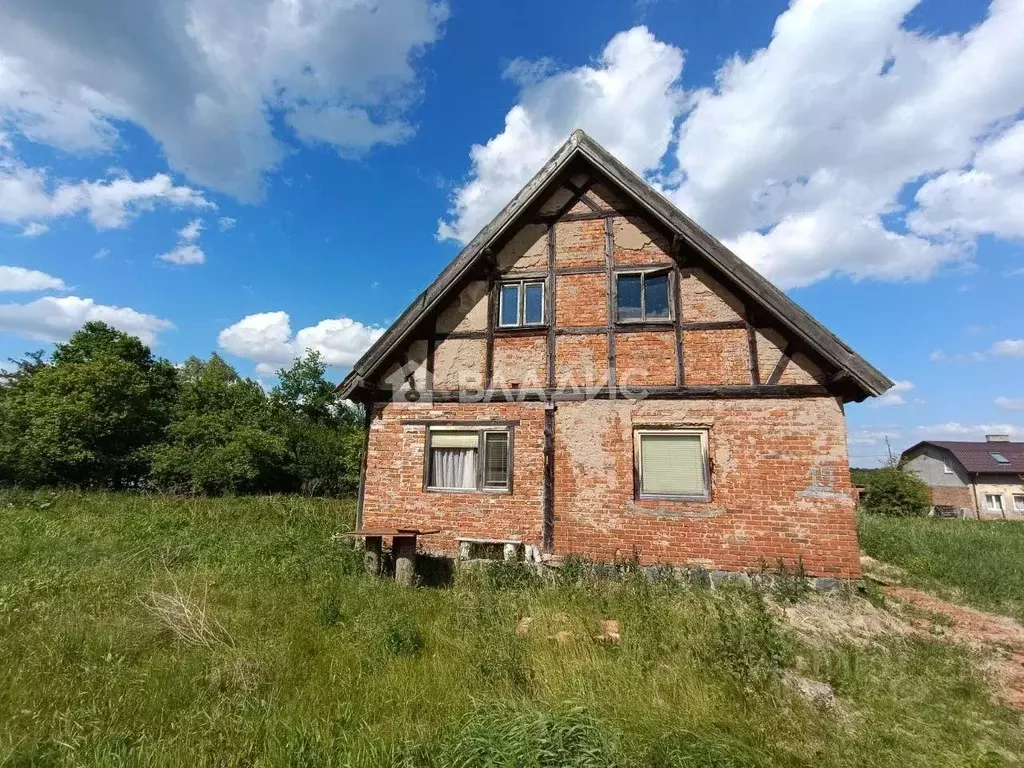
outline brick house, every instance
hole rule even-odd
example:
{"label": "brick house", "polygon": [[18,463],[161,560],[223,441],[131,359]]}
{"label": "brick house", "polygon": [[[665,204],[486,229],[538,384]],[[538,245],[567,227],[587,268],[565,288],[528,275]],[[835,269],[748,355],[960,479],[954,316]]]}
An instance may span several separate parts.
{"label": "brick house", "polygon": [[449,554],[492,543],[555,559],[571,553],[602,561],[637,556],[643,563],[738,571],[800,558],[812,576],[860,576],[843,404],[884,393],[893,383],[581,131],[575,131],[546,165],[472,241],[355,365],[338,392],[367,406],[368,431],[357,518],[362,527],[439,528],[441,533],[420,541],[428,550]]}
{"label": "brick house", "polygon": [[980,519],[1024,519],[1024,442],[1011,442],[1008,435],[987,435],[985,441],[923,441],[902,452],[900,466],[919,476],[930,488],[933,514],[949,514]]}

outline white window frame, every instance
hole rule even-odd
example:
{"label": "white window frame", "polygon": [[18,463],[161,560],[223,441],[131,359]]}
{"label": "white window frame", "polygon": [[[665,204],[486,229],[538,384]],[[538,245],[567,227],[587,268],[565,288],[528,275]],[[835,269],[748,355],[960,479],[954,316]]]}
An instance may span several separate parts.
{"label": "white window frame", "polygon": [[[522,280],[507,280],[499,283],[498,297],[499,301],[497,321],[497,328],[540,327],[546,325],[547,320],[546,313],[546,294],[547,290],[546,281],[542,279],[524,279]],[[525,322],[526,287],[539,284],[541,291],[541,320],[537,322]],[[517,323],[504,323],[505,289],[511,286],[517,286]]]}
{"label": "white window frame", "polygon": [[[431,492],[458,493],[486,493],[511,494],[513,489],[513,461],[514,427],[504,425],[482,424],[478,425],[467,424],[463,425],[427,425],[424,449],[424,467],[423,490]],[[467,433],[472,432],[477,433],[477,462],[475,487],[470,488],[434,486],[430,484],[433,454],[432,435],[445,432]],[[486,442],[488,434],[506,434],[508,459],[506,482],[504,486],[486,486]]]}
{"label": "white window frame", "polygon": [[[634,428],[634,494],[636,499],[643,500],[662,500],[706,502],[711,501],[711,470],[709,456],[709,430],[701,428],[645,427]],[[703,465],[704,494],[664,494],[644,493],[643,488],[643,475],[641,438],[647,435],[696,435],[700,436]]]}
{"label": "white window frame", "polygon": [[[675,303],[673,283],[670,267],[663,268],[640,270],[616,270],[614,276],[614,289],[615,293],[614,308],[614,319],[616,324],[653,323],[673,323],[675,316],[674,307]],[[633,319],[624,319],[619,316],[620,310],[618,302],[619,287],[619,279],[625,276],[641,276],[641,317]],[[648,276],[663,276],[667,278],[668,317],[662,317],[648,318],[646,308],[646,281]]]}
{"label": "white window frame", "polygon": [[[985,493],[985,509],[989,512],[997,512],[1001,513],[1004,511],[1003,500],[1003,494]],[[994,504],[994,500],[998,500],[998,504]]]}
{"label": "white window frame", "polygon": [[1013,508],[1015,512],[1024,512],[1024,494],[1012,494],[1013,502]]}

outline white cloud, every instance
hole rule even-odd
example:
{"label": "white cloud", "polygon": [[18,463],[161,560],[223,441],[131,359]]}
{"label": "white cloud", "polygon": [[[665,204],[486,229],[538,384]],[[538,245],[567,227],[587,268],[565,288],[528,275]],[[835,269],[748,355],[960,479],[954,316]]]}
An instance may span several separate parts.
{"label": "white cloud", "polygon": [[887,438],[891,440],[897,440],[901,438],[900,430],[892,428],[888,429],[880,428],[865,428],[855,430],[849,433],[848,442],[851,445],[858,445],[871,446],[884,444]]}
{"label": "white cloud", "polygon": [[957,422],[948,422],[941,424],[915,427],[915,431],[920,434],[926,439],[940,439],[947,438],[952,439],[983,440],[985,435],[992,434],[1005,434],[1014,437],[1024,435],[1024,428],[1015,425],[1005,424],[965,424]]}
{"label": "white cloud", "polygon": [[27,237],[37,237],[49,231],[49,227],[47,225],[36,222],[31,222],[22,230],[22,236]]}
{"label": "white cloud", "polygon": [[989,234],[1010,238],[1024,236],[1024,218],[1019,214],[1024,207],[1024,122],[1018,122],[1001,134],[981,145],[970,167],[947,172],[926,182],[916,193],[916,201],[922,206],[910,215],[909,222],[915,231],[926,234],[967,237]]}
{"label": "white cloud", "polygon": [[197,240],[204,227],[203,223],[201,219],[193,219],[181,229],[178,232],[178,236],[181,241],[188,242],[193,242]]}
{"label": "white cloud", "polygon": [[382,124],[376,122],[362,109],[338,106],[326,106],[316,109],[304,104],[294,108],[288,117],[288,122],[300,138],[311,144],[320,142],[334,145],[342,155],[358,154],[376,144],[400,144],[412,136],[415,130],[408,123],[398,120]]}
{"label": "white cloud", "polygon": [[98,6],[49,0],[9,0],[0,5],[0,118],[29,138],[70,150],[104,150],[117,144],[119,120],[138,123],[161,144],[171,166],[199,184],[247,198],[259,197],[263,173],[275,167],[289,150],[274,132],[275,115],[281,113],[302,140],[328,141],[344,152],[360,151],[377,142],[401,141],[412,130],[403,116],[419,97],[420,85],[414,64],[419,52],[438,39],[448,14],[447,4],[425,0],[359,0],[348,2],[277,0],[165,0],[159,3],[113,0]]}
{"label": "white cloud", "polygon": [[993,355],[1003,357],[1024,357],[1024,339],[1008,339],[995,342],[989,351]]}
{"label": "white cloud", "polygon": [[227,231],[233,228],[237,223],[236,219],[229,217],[220,217],[218,220],[218,226],[221,231]]}
{"label": "white cloud", "polygon": [[941,264],[970,255],[967,244],[932,239],[886,221],[887,216],[900,214],[899,195],[905,186],[924,175],[960,167],[971,160],[978,140],[986,135],[994,121],[1014,118],[1024,104],[1024,72],[998,63],[1019,53],[1018,30],[1024,22],[1024,3],[994,0],[987,19],[964,36],[934,37],[901,26],[918,0],[848,0],[838,3],[798,0],[777,19],[770,44],[747,59],[735,58],[721,68],[714,88],[700,91],[682,128],[676,157],[685,180],[673,196],[701,222],[736,246],[743,257],[784,286],[805,285],[833,274],[890,279],[927,277]]}
{"label": "white cloud", "polygon": [[[1017,120],[1024,105],[1024,68],[1005,64],[1019,59],[1024,6],[1020,0],[993,0],[987,18],[964,34],[939,36],[903,27],[918,0],[795,0],[776,21],[770,44],[746,57],[733,57],[719,69],[714,85],[680,99],[678,87],[683,55],[639,28],[615,36],[597,64],[550,74],[546,66],[528,72],[517,104],[507,113],[504,130],[485,144],[473,146],[471,178],[454,193],[449,219],[440,224],[439,235],[466,241],[512,196],[574,127],[583,127],[635,170],[653,179],[678,205],[782,287],[803,286],[835,275],[892,280],[926,278],[944,265],[972,258],[977,236],[1020,234],[1024,129]],[[921,181],[925,183],[905,208],[908,191]],[[670,152],[673,124],[679,124],[674,151]]]}
{"label": "white cloud", "polygon": [[1024,410],[1024,398],[1011,398],[1000,396],[995,399],[995,405],[1001,409],[1010,410]]}
{"label": "white cloud", "polygon": [[0,157],[0,223],[17,224],[29,221],[28,227],[41,226],[41,221],[86,214],[97,229],[124,228],[139,212],[151,210],[160,205],[176,208],[211,209],[217,207],[196,189],[175,184],[167,174],[157,174],[148,179],[137,181],[127,177],[118,177],[104,180],[50,183],[44,170],[28,167],[8,157]]}
{"label": "white cloud", "polygon": [[181,266],[204,264],[207,256],[197,241],[204,227],[203,221],[197,218],[190,221],[177,232],[178,238],[178,245],[169,251],[158,255],[156,258],[163,261]]}
{"label": "white cloud", "polygon": [[156,258],[177,265],[197,265],[205,263],[206,259],[205,253],[199,245],[192,243],[181,243],[170,251],[158,255]]}
{"label": "white cloud", "polygon": [[988,358],[985,353],[976,351],[951,354],[948,355],[945,351],[938,349],[930,353],[929,360],[933,362],[972,363],[985,362]]}
{"label": "white cloud", "polygon": [[504,131],[483,145],[475,145],[471,150],[472,169],[470,179],[454,193],[448,221],[440,222],[438,236],[466,242],[476,234],[541,166],[574,128],[581,126],[629,166],[638,171],[656,170],[671,141],[673,124],[684,103],[678,83],[683,67],[683,53],[677,48],[660,42],[643,26],[613,36],[596,63],[527,83],[520,94],[520,102],[506,114]]}
{"label": "white cloud", "polygon": [[0,266],[0,292],[6,291],[11,292],[19,291],[23,292],[52,290],[63,291],[69,288],[61,279],[40,271],[14,266]]}
{"label": "white cloud", "polygon": [[151,345],[155,343],[159,333],[173,328],[173,324],[166,320],[125,307],[119,307],[97,304],[92,298],[69,297],[44,297],[26,304],[0,304],[0,331],[5,331],[28,338],[44,341],[65,341],[86,322],[101,321],[128,333],[138,336],[145,343]]}
{"label": "white cloud", "polygon": [[323,320],[315,325],[303,328],[292,336],[289,314],[279,311],[249,315],[220,332],[217,340],[221,348],[233,354],[256,362],[258,371],[267,376],[280,367],[286,366],[309,349],[319,352],[328,365],[346,367],[352,365],[384,331],[384,329],[366,325],[345,317]]}
{"label": "white cloud", "polygon": [[919,399],[908,401],[906,395],[916,387],[912,382],[906,380],[894,381],[893,385],[883,396],[871,400],[871,407],[888,407],[905,405],[909,402],[920,403]]}

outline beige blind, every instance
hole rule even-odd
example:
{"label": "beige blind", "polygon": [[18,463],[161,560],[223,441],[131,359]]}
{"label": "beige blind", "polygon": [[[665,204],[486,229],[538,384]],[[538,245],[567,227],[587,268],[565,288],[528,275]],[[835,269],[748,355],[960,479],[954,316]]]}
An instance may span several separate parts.
{"label": "beige blind", "polygon": [[641,492],[647,494],[672,495],[705,495],[705,485],[704,458],[700,434],[641,434],[640,438],[641,456]]}
{"label": "beige blind", "polygon": [[431,446],[435,448],[478,448],[479,433],[475,431],[467,432],[445,431],[431,431]]}

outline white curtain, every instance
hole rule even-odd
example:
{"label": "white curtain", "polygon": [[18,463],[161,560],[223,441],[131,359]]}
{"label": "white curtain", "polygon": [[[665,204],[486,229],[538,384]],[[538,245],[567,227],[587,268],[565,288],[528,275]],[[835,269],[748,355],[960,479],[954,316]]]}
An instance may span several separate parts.
{"label": "white curtain", "polygon": [[461,488],[476,489],[477,459],[477,450],[466,448],[432,448],[432,455],[430,486],[437,488]]}

